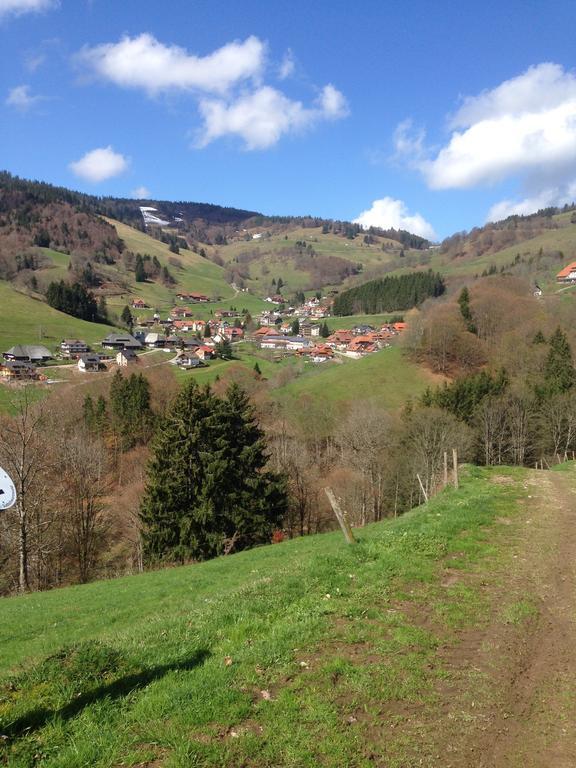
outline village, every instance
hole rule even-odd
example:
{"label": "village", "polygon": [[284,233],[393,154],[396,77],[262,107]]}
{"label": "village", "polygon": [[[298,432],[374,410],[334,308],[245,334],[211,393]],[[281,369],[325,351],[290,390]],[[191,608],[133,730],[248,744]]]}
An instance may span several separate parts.
{"label": "village", "polygon": [[[290,306],[280,294],[267,297],[266,301],[273,305],[255,318],[233,307],[214,310],[209,319],[195,319],[194,305],[211,303],[209,297],[199,293],[176,293],[176,306],[163,318],[156,308],[150,316],[135,314],[128,330],[108,333],[98,345],[91,345],[80,339],[64,339],[52,350],[41,344],[17,344],[2,353],[0,364],[0,378],[7,382],[32,380],[48,381],[47,369],[55,366],[75,364],[80,373],[94,373],[138,364],[140,355],[146,351],[161,350],[174,354],[169,361],[184,371],[206,366],[210,360],[220,357],[225,359],[233,356],[233,346],[243,342],[278,360],[291,354],[315,364],[331,361],[338,355],[358,359],[389,346],[394,337],[405,329],[405,323],[400,321],[381,324],[377,327],[367,324],[354,325],[349,329],[330,330],[326,321],[331,315],[332,298],[317,295],[296,306]],[[141,298],[135,297],[130,303],[130,311],[135,313],[151,309]]]}

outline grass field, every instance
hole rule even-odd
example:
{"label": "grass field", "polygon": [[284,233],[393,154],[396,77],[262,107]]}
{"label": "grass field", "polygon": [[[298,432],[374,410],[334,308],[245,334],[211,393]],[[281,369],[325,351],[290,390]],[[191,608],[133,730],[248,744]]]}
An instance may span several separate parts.
{"label": "grass field", "polygon": [[[437,648],[449,645],[452,631],[482,619],[484,606],[480,592],[466,587],[441,588],[447,570],[460,575],[494,556],[495,526],[515,518],[517,498],[525,497],[524,471],[499,467],[492,470],[468,469],[458,491],[447,490],[425,507],[394,520],[357,530],[358,544],[346,546],[339,532],[289,541],[197,565],[3,600],[0,604],[1,663],[0,718],[4,763],[19,768],[38,766],[57,768],[136,766],[176,768],[228,766],[315,768],[367,768],[376,764],[401,768],[416,748],[394,724],[395,713],[433,705],[435,688],[446,676]],[[433,629],[419,623],[416,604],[409,610],[416,589],[437,620]]]}
{"label": "grass field", "polygon": [[63,338],[79,338],[91,343],[96,343],[113,330],[110,326],[83,321],[58,311],[41,302],[16,291],[9,283],[0,280],[0,353],[16,344],[26,344],[37,343],[54,350]]}
{"label": "grass field", "polygon": [[290,398],[296,401],[304,396],[337,403],[372,402],[384,408],[394,410],[403,406],[409,397],[416,398],[431,384],[439,382],[439,378],[408,360],[399,347],[393,346],[358,360],[339,358],[343,363],[324,363],[320,365],[307,367],[306,372],[277,391],[277,396],[281,398]]}

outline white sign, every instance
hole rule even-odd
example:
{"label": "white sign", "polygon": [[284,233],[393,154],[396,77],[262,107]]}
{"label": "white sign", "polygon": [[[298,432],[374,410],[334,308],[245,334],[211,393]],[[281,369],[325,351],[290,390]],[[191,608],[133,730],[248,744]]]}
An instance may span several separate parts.
{"label": "white sign", "polygon": [[0,467],[0,511],[5,510],[13,506],[16,501],[16,490],[14,484],[8,474]]}

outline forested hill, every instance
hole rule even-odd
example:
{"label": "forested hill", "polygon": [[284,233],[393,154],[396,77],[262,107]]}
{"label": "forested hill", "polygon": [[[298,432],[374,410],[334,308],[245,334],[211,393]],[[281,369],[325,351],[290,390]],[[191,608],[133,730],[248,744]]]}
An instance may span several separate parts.
{"label": "forested hill", "polygon": [[426,298],[441,296],[445,290],[445,285],[442,276],[429,270],[425,272],[416,272],[406,275],[394,276],[373,280],[343,292],[335,298],[333,310],[335,315],[372,314],[391,311],[409,309],[422,303]]}

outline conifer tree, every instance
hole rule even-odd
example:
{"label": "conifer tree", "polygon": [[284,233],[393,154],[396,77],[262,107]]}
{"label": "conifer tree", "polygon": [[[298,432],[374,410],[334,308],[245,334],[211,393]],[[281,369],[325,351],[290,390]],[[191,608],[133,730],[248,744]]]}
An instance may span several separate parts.
{"label": "conifer tree", "polygon": [[576,378],[570,345],[563,331],[559,326],[550,338],[548,355],[546,359],[544,371],[544,376],[548,390],[550,394],[565,392],[574,385]]}
{"label": "conifer tree", "polygon": [[148,469],[148,479],[140,511],[145,554],[148,560],[186,561],[190,559],[203,560],[220,554],[228,547],[243,549],[269,541],[272,532],[278,525],[286,509],[286,494],[282,479],[264,470],[266,462],[264,437],[254,418],[247,396],[238,386],[230,387],[224,399],[217,398],[208,387],[201,388],[192,379],[177,395],[169,414],[164,418],[153,443],[152,456]]}

